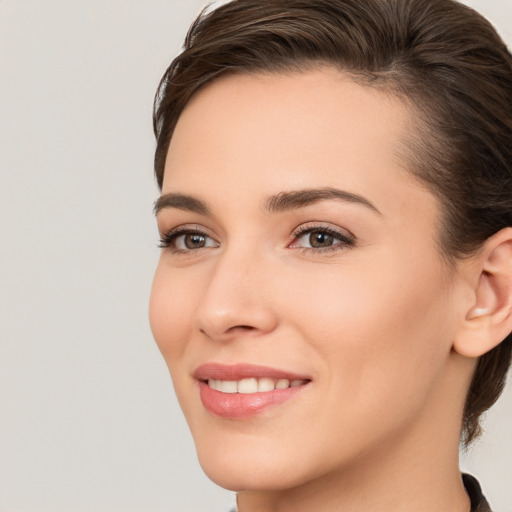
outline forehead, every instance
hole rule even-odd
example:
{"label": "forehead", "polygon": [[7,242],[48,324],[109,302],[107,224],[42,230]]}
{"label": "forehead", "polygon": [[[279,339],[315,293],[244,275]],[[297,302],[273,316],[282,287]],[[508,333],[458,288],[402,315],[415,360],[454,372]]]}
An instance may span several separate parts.
{"label": "forehead", "polygon": [[[163,192],[204,193],[210,195],[222,189],[227,198],[233,199],[226,191],[232,190],[234,194],[256,189],[267,195],[294,188],[337,186],[361,195],[388,197],[395,202],[411,188],[420,188],[418,181],[407,169],[402,158],[404,143],[411,131],[411,115],[405,104],[396,97],[376,89],[358,84],[347,76],[331,68],[322,68],[304,72],[252,75],[227,75],[211,83],[194,96],[182,113],[173,135],[166,161]],[[396,186],[397,179],[403,183],[401,188]]]}

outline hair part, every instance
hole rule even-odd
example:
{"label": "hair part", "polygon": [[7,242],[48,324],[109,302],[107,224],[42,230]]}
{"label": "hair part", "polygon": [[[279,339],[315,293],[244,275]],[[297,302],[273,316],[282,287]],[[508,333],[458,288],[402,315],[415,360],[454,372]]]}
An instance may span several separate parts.
{"label": "hair part", "polygon": [[[408,169],[435,194],[441,205],[442,217],[438,242],[442,252],[450,262],[474,253],[486,239],[504,227],[512,226],[512,56],[490,23],[472,9],[452,0],[234,0],[211,11],[205,10],[192,25],[185,40],[183,52],[172,62],[160,82],[155,99],[153,123],[156,137],[155,170],[158,186],[162,187],[166,157],[174,129],[183,110],[192,96],[208,83],[229,73],[278,73],[300,71],[327,65],[347,74],[357,83],[395,94],[412,109],[415,128],[404,143]],[[462,426],[462,440],[467,445],[480,434],[479,418],[497,399],[503,390],[512,352],[512,334],[499,345],[479,359],[467,397]]]}

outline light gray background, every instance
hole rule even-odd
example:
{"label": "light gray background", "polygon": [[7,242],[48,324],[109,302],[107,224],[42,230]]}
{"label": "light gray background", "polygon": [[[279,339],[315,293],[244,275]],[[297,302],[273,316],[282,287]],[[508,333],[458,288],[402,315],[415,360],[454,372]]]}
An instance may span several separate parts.
{"label": "light gray background", "polygon": [[[158,254],[156,229],[151,209],[158,192],[152,177],[153,140],[151,129],[152,96],[162,72],[179,49],[189,24],[205,2],[175,0],[0,0],[0,479],[0,512],[171,512],[226,512],[233,495],[214,486],[201,474],[189,434],[174,397],[166,368],[153,342],[147,320],[147,305],[151,281]],[[496,512],[512,512],[512,385],[487,418],[487,435],[463,460],[462,467],[478,475]],[[467,0],[487,15],[512,44],[512,0]]]}

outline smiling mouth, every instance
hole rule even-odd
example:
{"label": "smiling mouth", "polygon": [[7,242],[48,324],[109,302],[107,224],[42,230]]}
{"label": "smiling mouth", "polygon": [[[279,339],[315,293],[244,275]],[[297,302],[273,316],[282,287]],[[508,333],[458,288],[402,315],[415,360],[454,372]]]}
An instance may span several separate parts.
{"label": "smiling mouth", "polygon": [[313,381],[305,376],[267,367],[243,364],[233,365],[226,365],[214,363],[208,363],[196,369],[194,376],[199,385],[199,393],[201,401],[206,410],[215,416],[231,420],[245,420],[261,414],[270,408],[274,408],[290,400],[310,387]]}
{"label": "smiling mouth", "polygon": [[292,380],[286,379],[275,379],[265,377],[261,378],[245,378],[237,381],[233,380],[208,379],[206,382],[209,388],[223,393],[236,394],[234,393],[246,394],[263,393],[297,387],[307,384],[310,381],[306,379],[296,379]]}

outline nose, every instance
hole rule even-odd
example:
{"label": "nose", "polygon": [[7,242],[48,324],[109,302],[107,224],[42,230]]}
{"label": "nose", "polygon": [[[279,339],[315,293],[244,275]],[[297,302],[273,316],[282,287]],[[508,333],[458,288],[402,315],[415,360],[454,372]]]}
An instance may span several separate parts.
{"label": "nose", "polygon": [[248,256],[247,251],[238,251],[232,250],[218,256],[212,267],[208,277],[208,283],[199,303],[196,312],[197,329],[210,339],[220,341],[225,341],[242,336],[249,335],[255,337],[262,336],[271,332],[275,329],[278,323],[278,316],[273,305],[271,294],[270,264],[261,258]]}

